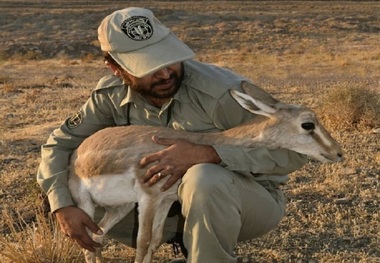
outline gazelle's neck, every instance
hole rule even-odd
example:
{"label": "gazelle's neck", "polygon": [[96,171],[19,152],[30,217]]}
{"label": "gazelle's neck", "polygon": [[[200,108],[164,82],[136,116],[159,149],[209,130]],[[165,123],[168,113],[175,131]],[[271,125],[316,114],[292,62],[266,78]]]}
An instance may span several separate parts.
{"label": "gazelle's neck", "polygon": [[201,144],[218,145],[230,145],[234,146],[241,145],[250,145],[255,141],[254,145],[257,146],[260,144],[260,135],[263,130],[267,128],[268,124],[267,118],[260,118],[249,121],[241,125],[221,132],[211,133],[188,133],[187,139],[195,143]]}

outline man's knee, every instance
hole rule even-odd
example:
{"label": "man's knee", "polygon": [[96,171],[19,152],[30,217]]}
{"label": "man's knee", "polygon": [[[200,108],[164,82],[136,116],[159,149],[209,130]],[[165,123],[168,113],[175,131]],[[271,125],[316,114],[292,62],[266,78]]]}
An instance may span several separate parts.
{"label": "man's knee", "polygon": [[186,173],[182,179],[182,182],[180,186],[178,191],[180,200],[192,198],[195,198],[199,201],[206,200],[210,200],[214,194],[219,195],[222,193],[228,194],[229,191],[231,191],[231,184],[233,184],[233,177],[231,172],[218,165],[205,163],[207,164],[198,164],[191,167]]}
{"label": "man's knee", "polygon": [[191,167],[182,178],[182,182],[180,187],[184,190],[201,192],[205,191],[209,191],[213,188],[217,186],[218,181],[218,170],[223,169],[223,168],[217,165],[213,164],[209,164],[198,164]]}

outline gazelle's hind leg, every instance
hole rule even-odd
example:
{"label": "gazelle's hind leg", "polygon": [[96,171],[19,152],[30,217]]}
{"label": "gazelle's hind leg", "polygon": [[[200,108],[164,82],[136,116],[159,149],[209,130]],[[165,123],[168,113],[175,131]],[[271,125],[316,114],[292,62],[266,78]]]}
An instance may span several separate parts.
{"label": "gazelle's hind leg", "polygon": [[102,230],[103,231],[103,235],[94,235],[94,241],[98,242],[98,243],[102,244],[104,237],[108,231],[129,213],[134,208],[135,204],[136,203],[129,203],[127,204],[122,206],[114,207],[106,207],[105,210],[105,214],[101,220],[98,225]]}
{"label": "gazelle's hind leg", "polygon": [[[92,220],[94,219],[95,207],[90,196],[88,192],[84,191],[79,191],[82,189],[78,187],[78,191],[73,191],[73,187],[69,189],[74,193],[73,196],[74,199],[77,204],[78,208],[82,209],[85,213],[87,213]],[[97,261],[97,257],[94,252],[92,252],[86,249],[83,249],[83,253],[85,257],[85,262],[90,263],[102,262],[102,260],[100,257]],[[92,232],[87,229],[87,231],[90,237],[92,236]]]}
{"label": "gazelle's hind leg", "polygon": [[153,253],[157,250],[160,245],[162,241],[163,233],[165,222],[166,219],[171,206],[173,204],[174,200],[163,200],[160,204],[156,206],[153,222],[151,238],[150,244],[147,253],[144,258],[143,263],[149,263],[151,262],[153,257]]}
{"label": "gazelle's hind leg", "polygon": [[[75,202],[78,208],[82,209],[93,221],[94,218],[95,210],[95,206],[89,193],[83,185],[83,181],[76,175],[75,171],[70,171],[70,174],[68,184],[70,191]],[[82,250],[84,255],[86,263],[95,263],[97,262],[95,253],[85,249]],[[92,234],[87,228],[87,232],[91,238]],[[102,261],[100,257],[98,262]]]}
{"label": "gazelle's hind leg", "polygon": [[[92,235],[93,240],[98,243],[102,245],[105,236],[112,227],[116,224],[130,212],[134,207],[135,203],[129,203],[123,206],[113,207],[109,207],[105,208],[106,211],[104,216],[101,220],[98,225],[102,229],[103,233],[102,235],[98,235],[94,234],[88,231],[91,237]],[[98,263],[102,263],[103,259],[101,253],[102,247],[96,249],[96,253],[91,252],[87,250],[84,250],[85,258],[87,263],[94,262]]]}

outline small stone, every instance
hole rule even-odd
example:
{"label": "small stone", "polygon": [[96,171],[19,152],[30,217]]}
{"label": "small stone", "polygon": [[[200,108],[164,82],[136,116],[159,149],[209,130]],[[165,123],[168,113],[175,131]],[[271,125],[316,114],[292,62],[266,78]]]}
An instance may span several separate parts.
{"label": "small stone", "polygon": [[339,198],[334,200],[335,204],[346,204],[350,202],[351,200],[348,198]]}

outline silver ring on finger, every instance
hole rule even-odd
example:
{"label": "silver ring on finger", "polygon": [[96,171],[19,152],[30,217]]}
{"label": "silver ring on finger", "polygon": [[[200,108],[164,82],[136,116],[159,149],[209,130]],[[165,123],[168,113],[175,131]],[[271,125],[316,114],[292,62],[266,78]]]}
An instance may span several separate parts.
{"label": "silver ring on finger", "polygon": [[160,172],[158,172],[157,175],[158,178],[162,178],[160,177],[164,176],[164,174]]}

